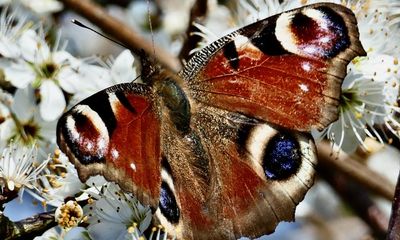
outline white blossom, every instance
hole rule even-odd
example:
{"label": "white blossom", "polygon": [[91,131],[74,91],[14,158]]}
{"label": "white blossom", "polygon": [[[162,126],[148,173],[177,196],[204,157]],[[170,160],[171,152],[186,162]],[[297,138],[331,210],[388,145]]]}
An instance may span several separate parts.
{"label": "white blossom", "polygon": [[35,192],[31,191],[28,192],[45,205],[60,207],[64,203],[64,199],[68,197],[73,196],[81,191],[86,186],[78,179],[78,174],[74,166],[63,153],[58,150],[56,150],[53,156],[49,162],[47,167],[38,179],[40,184]]}
{"label": "white blossom", "polygon": [[15,58],[19,57],[21,53],[21,49],[19,47],[17,43],[19,39],[23,33],[27,28],[27,24],[25,20],[19,15],[14,11],[9,10],[6,8],[1,11],[0,20],[0,53],[3,57],[8,58]]}
{"label": "white blossom", "polygon": [[88,220],[89,224],[88,231],[91,237],[98,240],[107,239],[114,239],[118,240],[127,239],[136,239],[143,235],[143,232],[149,227],[152,216],[150,208],[148,206],[144,206],[134,197],[130,194],[124,193],[115,183],[106,183],[99,191],[91,189],[85,191],[94,199],[85,209],[88,214],[89,219]]}
{"label": "white blossom", "polygon": [[32,85],[35,89],[39,89],[41,100],[39,104],[40,106],[40,113],[43,119],[47,121],[51,121],[59,117],[66,107],[66,104],[62,90],[58,87],[58,82],[63,80],[57,77],[61,68],[66,67],[65,64],[73,57],[64,51],[56,51],[52,52],[46,42],[43,35],[38,34],[33,30],[28,30],[24,32],[19,40],[19,46],[23,57],[11,62],[10,66],[4,68],[4,72],[7,80],[11,82],[11,84],[19,88],[25,88],[29,85]]}
{"label": "white blossom", "polygon": [[[121,83],[128,83],[133,81],[138,77],[137,68],[132,53],[128,50],[123,50],[114,60],[110,59],[105,63],[100,62],[99,65],[82,64],[77,68],[64,69],[59,75],[62,75],[64,80],[61,85],[68,93],[74,94],[71,104],[74,104],[83,99],[95,93],[113,85]],[[80,81],[80,79],[85,79],[84,81]]]}
{"label": "white blossom", "polygon": [[110,72],[112,80],[114,84],[121,83],[126,83],[131,82],[136,79],[137,75],[137,70],[134,64],[134,58],[132,54],[129,50],[123,50],[117,57],[113,63],[110,68]]}
{"label": "white blossom", "polygon": [[87,231],[85,228],[81,227],[76,227],[68,230],[60,229],[58,228],[60,227],[53,227],[48,230],[41,236],[35,237],[34,240],[86,240],[84,239],[89,240],[91,239],[87,237]]}
{"label": "white blossom", "polygon": [[49,161],[49,157],[40,163],[37,159],[37,149],[33,144],[30,148],[26,147],[19,147],[12,141],[9,146],[3,150],[0,160],[0,180],[2,188],[7,187],[7,189],[11,191],[18,190],[25,187],[33,189],[35,188],[35,183],[39,174],[43,171]]}
{"label": "white blossom", "polygon": [[[24,32],[19,40],[19,44],[22,54],[22,58],[17,59],[4,68],[5,77],[13,85],[18,88],[25,88],[30,85],[35,89],[39,90],[39,107],[41,117],[46,121],[51,121],[55,120],[62,114],[66,107],[66,103],[63,91],[73,94],[78,91],[82,91],[88,88],[94,88],[95,84],[104,86],[102,80],[106,71],[102,67],[89,64],[84,60],[75,58],[71,54],[64,50],[58,50],[59,46],[57,42],[52,50],[44,38],[44,33],[37,33],[31,29]],[[107,87],[109,80],[106,80]]]}
{"label": "white blossom", "polygon": [[331,124],[322,134],[325,135],[336,143],[343,150],[347,152],[353,152],[361,144],[367,136],[376,138],[382,142],[384,141],[375,129],[377,124],[381,124],[385,125],[395,133],[393,134],[397,134],[394,128],[398,128],[400,125],[394,117],[394,113],[399,112],[397,105],[397,100],[399,92],[399,81],[398,77],[399,65],[394,57],[386,55],[375,55],[370,57],[361,57],[356,59],[348,66],[349,70],[342,86],[342,90],[339,120]]}
{"label": "white blossom", "polygon": [[34,91],[28,87],[24,89],[17,89],[12,103],[9,109],[9,114],[6,118],[5,121],[0,124],[0,142],[3,146],[12,140],[16,143],[25,146],[29,146],[34,143],[37,144],[42,155],[47,155],[49,148],[53,147],[56,138],[55,134],[56,126],[56,121],[47,122],[43,120],[39,113],[39,109],[35,103]]}

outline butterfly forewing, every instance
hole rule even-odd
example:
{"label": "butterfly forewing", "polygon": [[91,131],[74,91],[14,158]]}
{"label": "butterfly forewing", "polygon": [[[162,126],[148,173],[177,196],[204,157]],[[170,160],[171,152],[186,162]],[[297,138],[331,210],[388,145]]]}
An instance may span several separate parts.
{"label": "butterfly forewing", "polygon": [[63,152],[67,153],[78,169],[81,180],[85,181],[91,175],[102,174],[109,180],[118,182],[124,190],[133,192],[143,203],[157,205],[160,191],[160,155],[160,124],[153,100],[152,93],[149,87],[141,84],[122,84],[111,87],[92,96],[79,103],[61,117],[58,123],[58,143]]}
{"label": "butterfly forewing", "polygon": [[365,53],[358,39],[358,32],[355,18],[352,12],[343,6],[325,3],[312,5],[280,14],[255,23],[245,27],[217,41],[196,54],[184,70],[180,73],[182,77],[188,80],[192,96],[198,101],[231,111],[238,112],[278,125],[301,131],[309,131],[313,128],[322,129],[337,118],[340,92],[340,87],[346,72],[346,65],[355,57]]}

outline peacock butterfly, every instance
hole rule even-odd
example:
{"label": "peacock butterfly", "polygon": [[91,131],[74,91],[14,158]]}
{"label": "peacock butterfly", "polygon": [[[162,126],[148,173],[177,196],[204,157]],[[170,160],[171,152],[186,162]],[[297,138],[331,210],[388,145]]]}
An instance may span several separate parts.
{"label": "peacock butterfly", "polygon": [[329,3],[320,3],[288,11],[257,22],[240,29],[220,39],[196,53],[177,75],[163,68],[150,58],[142,58],[142,83],[119,84],[99,92],[77,104],[60,118],[57,129],[58,144],[76,166],[83,182],[93,175],[100,174],[117,183],[126,191],[134,193],[142,203],[150,204],[154,211],[154,221],[165,226],[168,233],[180,239],[235,239],[241,236],[254,237],[273,232],[279,221],[293,221],[295,208],[312,184],[316,159],[316,149],[309,133],[312,128],[321,130],[337,118],[341,84],[346,73],[346,66],[354,57],[365,54],[358,37],[357,23],[353,13],[343,6]]}

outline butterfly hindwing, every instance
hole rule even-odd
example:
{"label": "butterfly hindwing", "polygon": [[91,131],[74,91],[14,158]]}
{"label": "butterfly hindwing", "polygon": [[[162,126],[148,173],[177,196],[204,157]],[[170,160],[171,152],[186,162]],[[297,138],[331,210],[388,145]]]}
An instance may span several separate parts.
{"label": "butterfly hindwing", "polygon": [[314,171],[314,166],[316,162],[315,149],[312,138],[308,134],[290,131],[235,113],[207,106],[201,104],[198,111],[192,115],[192,132],[183,138],[171,131],[168,135],[168,140],[163,143],[164,148],[170,150],[165,152],[165,158],[170,162],[169,175],[173,181],[171,193],[174,197],[179,214],[178,218],[174,219],[169,215],[162,215],[158,212],[158,217],[169,233],[181,239],[236,239],[241,236],[258,236],[272,232],[280,221],[293,221],[295,207],[304,197],[305,192],[312,186]]}
{"label": "butterfly hindwing", "polygon": [[337,4],[322,3],[308,6],[279,14],[247,26],[215,42],[194,55],[180,74],[188,83],[191,94],[198,101],[220,108],[245,114],[278,125],[301,131],[309,131],[313,127],[321,130],[337,118],[341,83],[345,75],[347,64],[355,57],[365,53],[358,39],[358,32],[354,14],[348,9]]}
{"label": "butterfly hindwing", "polygon": [[107,179],[119,183],[123,190],[133,192],[144,203],[157,206],[160,189],[161,178],[160,173],[160,123],[150,88],[142,84],[120,84],[97,93],[79,103],[68,112],[62,116],[58,123],[58,143],[62,150],[66,152],[77,168],[82,181],[86,181],[89,176],[100,174],[104,175]]}

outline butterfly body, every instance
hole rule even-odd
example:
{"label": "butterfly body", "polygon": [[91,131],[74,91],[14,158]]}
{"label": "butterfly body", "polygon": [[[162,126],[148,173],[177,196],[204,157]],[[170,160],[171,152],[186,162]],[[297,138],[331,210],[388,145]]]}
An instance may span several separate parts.
{"label": "butterfly body", "polygon": [[354,15],[346,8],[333,4],[316,4],[283,13],[249,25],[216,41],[196,54],[177,75],[145,59],[142,67],[143,83],[120,84],[95,94],[75,106],[61,118],[58,124],[58,143],[77,168],[82,182],[92,175],[101,174],[108,179],[116,182],[125,190],[134,193],[140,201],[153,207],[155,220],[165,226],[169,234],[185,239],[233,239],[243,236],[255,237],[272,232],[280,221],[291,221],[294,217],[294,210],[312,184],[316,159],[315,147],[309,132],[312,128],[322,129],[337,118],[341,83],[345,75],[347,63],[356,56],[365,54],[359,41]]}

